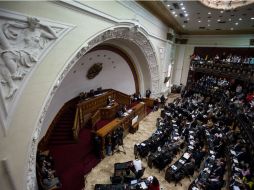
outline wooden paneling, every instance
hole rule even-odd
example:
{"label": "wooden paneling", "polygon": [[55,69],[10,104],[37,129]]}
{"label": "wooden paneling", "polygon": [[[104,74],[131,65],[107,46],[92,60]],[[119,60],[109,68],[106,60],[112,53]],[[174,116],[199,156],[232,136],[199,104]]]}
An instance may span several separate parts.
{"label": "wooden paneling", "polygon": [[126,134],[130,129],[130,128],[134,128],[132,126],[132,119],[137,116],[138,116],[138,119],[134,127],[138,127],[138,123],[145,117],[146,113],[145,114],[146,107],[144,103],[140,103],[138,104],[132,108],[132,112],[128,113],[130,114],[126,116],[121,118],[116,118],[112,121],[97,131],[96,130],[96,135],[98,135],[101,139],[101,156],[104,157],[105,155],[105,137],[109,134],[111,133],[120,126],[121,126],[125,129],[124,130]]}

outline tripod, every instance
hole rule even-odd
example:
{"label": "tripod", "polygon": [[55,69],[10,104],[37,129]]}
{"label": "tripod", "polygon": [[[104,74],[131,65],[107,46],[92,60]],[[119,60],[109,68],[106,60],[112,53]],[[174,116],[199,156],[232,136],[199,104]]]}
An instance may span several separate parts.
{"label": "tripod", "polygon": [[[118,143],[116,146],[114,152],[113,150],[113,154],[116,153],[120,153],[121,152],[125,154],[126,154],[126,153],[123,143]],[[120,150],[120,146],[121,146],[123,150]]]}

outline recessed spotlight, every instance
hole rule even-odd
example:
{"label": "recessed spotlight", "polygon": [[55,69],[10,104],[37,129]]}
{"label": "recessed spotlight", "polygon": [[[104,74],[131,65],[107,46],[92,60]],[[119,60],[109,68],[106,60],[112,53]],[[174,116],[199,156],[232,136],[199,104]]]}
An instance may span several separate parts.
{"label": "recessed spotlight", "polygon": [[185,13],[188,11],[184,10],[184,14]]}
{"label": "recessed spotlight", "polygon": [[173,15],[176,17],[177,17],[177,14]]}
{"label": "recessed spotlight", "polygon": [[223,11],[223,10],[219,12],[221,13],[225,12]]}
{"label": "recessed spotlight", "polygon": [[216,21],[220,22],[222,20],[219,19]]}
{"label": "recessed spotlight", "polygon": [[233,19],[230,18],[227,20],[231,21]]}
{"label": "recessed spotlight", "polygon": [[181,6],[183,6],[183,3],[180,3]]}
{"label": "recessed spotlight", "polygon": [[185,10],[185,7],[180,8],[183,10]]}
{"label": "recessed spotlight", "polygon": [[176,14],[176,12],[174,11],[171,13]]}
{"label": "recessed spotlight", "polygon": [[189,15],[190,14],[185,14],[185,17],[188,17]]}
{"label": "recessed spotlight", "polygon": [[230,28],[230,30],[234,30],[234,28]]}
{"label": "recessed spotlight", "polygon": [[170,7],[170,4],[167,4],[168,7]]}
{"label": "recessed spotlight", "polygon": [[209,16],[211,13],[212,12],[208,12]]}
{"label": "recessed spotlight", "polygon": [[202,20],[198,20],[199,24],[201,21]]}
{"label": "recessed spotlight", "polygon": [[254,20],[254,17],[251,17],[251,20]]}
{"label": "recessed spotlight", "polygon": [[236,22],[235,25],[238,25],[240,23]]}
{"label": "recessed spotlight", "polygon": [[243,18],[239,18],[240,22],[242,19]]}

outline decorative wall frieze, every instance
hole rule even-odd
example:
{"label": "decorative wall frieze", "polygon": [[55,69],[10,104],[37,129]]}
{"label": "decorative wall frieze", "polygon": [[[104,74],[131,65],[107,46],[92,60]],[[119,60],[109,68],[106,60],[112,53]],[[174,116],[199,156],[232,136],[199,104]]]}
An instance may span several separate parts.
{"label": "decorative wall frieze", "polygon": [[68,73],[72,67],[76,64],[78,60],[94,47],[108,40],[115,39],[122,39],[130,41],[134,43],[141,49],[145,56],[149,67],[151,80],[152,80],[151,89],[153,95],[159,95],[159,83],[160,83],[158,67],[155,52],[151,43],[144,34],[139,31],[137,27],[119,27],[105,31],[89,41],[86,46],[82,47],[75,55],[66,65],[64,69],[56,81],[54,86],[53,86],[44,106],[39,119],[38,124],[32,136],[30,148],[30,152],[28,161],[27,178],[27,190],[33,190],[36,186],[36,175],[35,171],[36,161],[36,153],[38,141],[39,134],[48,109],[51,101],[57,90],[62,81]]}
{"label": "decorative wall frieze", "polygon": [[20,14],[20,13],[8,11],[9,10],[0,9],[0,116],[1,124],[5,134],[9,126],[11,116],[16,107],[15,105],[21,93],[25,83],[31,75],[35,68],[40,64],[42,60],[55,44],[63,38],[65,34],[73,28],[73,26],[46,20],[41,18],[32,17]]}

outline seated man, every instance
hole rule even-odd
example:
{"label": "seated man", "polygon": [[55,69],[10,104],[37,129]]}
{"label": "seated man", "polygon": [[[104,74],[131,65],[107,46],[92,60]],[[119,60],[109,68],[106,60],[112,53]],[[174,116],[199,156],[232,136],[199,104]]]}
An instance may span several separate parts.
{"label": "seated man", "polygon": [[114,102],[114,99],[110,96],[108,96],[107,100],[107,104],[108,106],[112,106]]}
{"label": "seated man", "polygon": [[136,175],[129,169],[131,168],[127,168],[125,171],[124,178],[124,182],[126,183],[130,183],[131,181],[136,179]]}
{"label": "seated man", "polygon": [[144,170],[144,168],[142,168],[141,160],[137,159],[135,160],[133,160],[133,164],[135,169],[135,174],[137,179],[141,178],[143,174]]}

